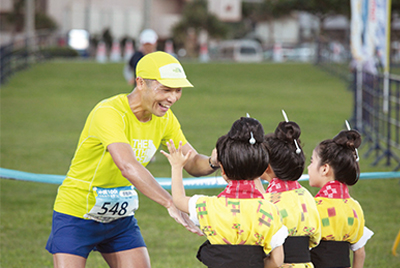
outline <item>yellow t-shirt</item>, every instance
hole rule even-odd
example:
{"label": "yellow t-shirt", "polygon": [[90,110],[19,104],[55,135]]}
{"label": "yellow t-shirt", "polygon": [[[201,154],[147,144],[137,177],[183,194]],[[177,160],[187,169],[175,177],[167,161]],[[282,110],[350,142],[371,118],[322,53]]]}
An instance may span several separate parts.
{"label": "yellow t-shirt", "polygon": [[176,117],[170,109],[163,117],[153,116],[151,120],[145,123],[139,121],[130,109],[127,94],[121,94],[102,101],[94,107],[88,117],[80,137],[78,145],[65,180],[59,188],[54,207],[55,211],[81,218],[95,205],[95,195],[92,187],[110,188],[128,186],[132,184],[123,177],[108,151],[107,146],[113,143],[129,143],[135,153],[137,159],[144,167],[148,164],[160,145],[171,139],[177,144],[182,141],[183,145],[187,143]]}
{"label": "yellow t-shirt", "polygon": [[202,196],[197,199],[196,204],[197,217],[201,229],[212,245],[221,245],[230,244],[237,245],[241,244],[246,245],[258,245],[263,247],[266,254],[269,254],[271,250],[278,246],[282,245],[287,235],[287,229],[283,225],[277,209],[273,204],[263,199],[245,199],[223,198]]}

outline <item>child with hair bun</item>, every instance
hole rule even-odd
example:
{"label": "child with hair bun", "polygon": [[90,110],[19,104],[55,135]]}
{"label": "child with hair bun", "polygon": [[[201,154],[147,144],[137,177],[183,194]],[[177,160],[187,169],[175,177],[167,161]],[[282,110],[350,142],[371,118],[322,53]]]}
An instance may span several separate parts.
{"label": "child with hair bun", "polygon": [[190,214],[190,219],[199,226],[208,239],[199,249],[197,256],[199,260],[209,267],[227,268],[278,267],[282,264],[284,258],[282,245],[287,235],[287,228],[283,225],[278,211],[273,204],[264,199],[263,194],[258,190],[254,181],[260,177],[268,166],[269,158],[264,143],[264,133],[262,125],[255,118],[243,117],[234,122],[228,134],[219,138],[216,144],[216,157],[222,176],[228,183],[227,187],[217,196],[195,195],[191,197],[186,196],[182,180],[182,169],[189,157],[190,152],[184,156],[181,151],[181,145],[176,150],[172,141],[167,145],[170,153],[162,152],[168,159],[172,168],[172,194],[175,205],[182,211]]}
{"label": "child with hair bun", "polygon": [[269,183],[264,197],[278,207],[283,223],[288,229],[289,235],[283,245],[285,254],[284,263],[281,267],[312,268],[310,252],[309,248],[313,248],[319,244],[321,236],[320,221],[319,214],[313,197],[310,192],[299,184],[298,180],[303,173],[305,166],[305,157],[299,139],[301,132],[299,125],[291,121],[284,121],[279,123],[274,133],[267,134],[265,137],[265,143],[269,153],[270,159],[269,166],[261,178],[268,181]]}
{"label": "child with hair bun", "polygon": [[[365,256],[365,251],[364,247],[369,238],[373,235],[372,231],[365,227],[365,223],[363,211],[360,205],[357,201],[350,197],[348,187],[357,183],[360,175],[359,163],[358,162],[359,158],[357,150],[361,143],[361,136],[356,130],[342,131],[332,139],[322,141],[314,150],[312,155],[311,162],[308,168],[310,186],[322,188],[315,197],[322,224],[321,230],[322,234],[320,245],[315,248],[311,251],[312,262],[316,268],[323,267],[348,267],[359,268],[363,267]],[[350,248],[353,252],[353,265],[350,264]]]}

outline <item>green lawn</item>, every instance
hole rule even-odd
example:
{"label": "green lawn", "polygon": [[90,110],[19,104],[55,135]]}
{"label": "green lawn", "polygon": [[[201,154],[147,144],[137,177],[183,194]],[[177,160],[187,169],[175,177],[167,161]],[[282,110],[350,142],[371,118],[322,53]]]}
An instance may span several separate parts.
{"label": "green lawn", "polygon": [[[247,113],[256,118],[262,123],[266,132],[272,132],[282,118],[281,109],[285,109],[290,119],[297,122],[302,129],[301,139],[308,163],[313,149],[320,140],[332,137],[344,128],[344,120],[352,118],[352,94],[342,81],[309,64],[233,64],[213,63],[207,64],[183,63],[188,79],[196,86],[192,89],[184,89],[182,99],[171,108],[179,119],[187,139],[200,153],[210,154],[218,137],[226,133],[234,121]],[[66,173],[87,114],[97,102],[107,97],[132,90],[125,82],[122,75],[122,64],[98,64],[91,62],[64,62],[55,61],[35,65],[28,70],[16,74],[7,85],[1,87],[1,162],[0,167],[30,172],[61,175]],[[0,267],[52,267],[52,257],[44,248],[51,226],[52,208],[58,185],[0,179],[1,200],[0,229],[1,260]],[[400,228],[400,188],[399,179],[377,180],[361,180],[351,188],[351,195],[360,202],[363,207],[368,227],[376,233],[366,246],[367,254],[365,267],[400,267],[400,257],[391,256],[390,250],[395,237]],[[148,247],[153,267],[204,267],[195,257],[198,246],[206,239],[191,234],[172,220],[165,209],[140,194],[140,208],[136,214]],[[374,166],[369,165],[374,161],[373,155],[364,158],[367,147],[360,149],[362,172],[387,171],[394,169],[394,165],[387,167],[383,161]],[[155,162],[147,166],[155,177],[170,177],[170,167],[165,157],[157,153]],[[87,267],[107,267],[98,253],[91,253]],[[210,195],[218,193],[221,189],[191,190],[187,194],[203,193]],[[301,182],[314,193],[318,190],[310,189],[307,182]]]}

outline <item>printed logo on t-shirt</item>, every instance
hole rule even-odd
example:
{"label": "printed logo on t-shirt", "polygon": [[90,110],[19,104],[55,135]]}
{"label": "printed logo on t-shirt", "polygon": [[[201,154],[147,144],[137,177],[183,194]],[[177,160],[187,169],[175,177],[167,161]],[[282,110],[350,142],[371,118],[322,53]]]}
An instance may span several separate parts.
{"label": "printed logo on t-shirt", "polygon": [[157,150],[156,146],[154,145],[152,140],[143,140],[133,139],[132,143],[133,143],[132,147],[135,153],[137,159],[140,163],[144,164],[150,162],[151,159],[156,152]]}

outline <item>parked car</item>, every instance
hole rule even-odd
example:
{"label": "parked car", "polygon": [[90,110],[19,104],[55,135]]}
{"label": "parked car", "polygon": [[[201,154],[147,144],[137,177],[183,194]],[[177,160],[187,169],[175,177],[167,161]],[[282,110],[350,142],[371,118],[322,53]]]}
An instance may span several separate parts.
{"label": "parked car", "polygon": [[223,41],[219,44],[218,49],[219,54],[218,58],[222,60],[233,60],[239,62],[261,62],[263,59],[263,53],[262,48],[260,43],[254,40],[243,39],[239,40],[231,40]]}

